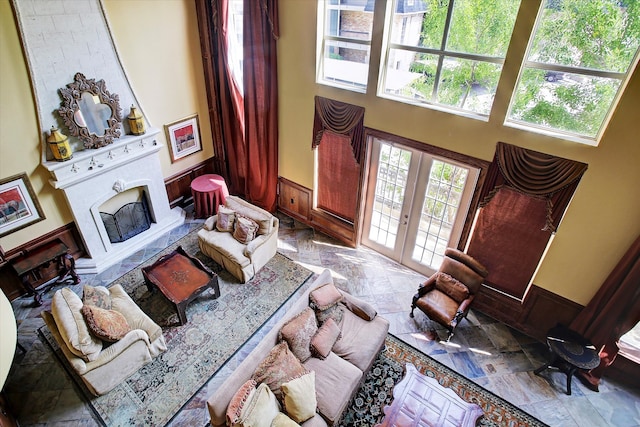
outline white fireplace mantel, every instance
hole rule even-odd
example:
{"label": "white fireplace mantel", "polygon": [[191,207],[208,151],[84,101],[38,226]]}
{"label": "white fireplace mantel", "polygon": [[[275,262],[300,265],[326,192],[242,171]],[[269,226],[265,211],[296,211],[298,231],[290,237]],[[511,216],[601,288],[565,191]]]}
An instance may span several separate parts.
{"label": "white fireplace mantel", "polygon": [[[50,184],[54,187],[63,191],[86,249],[88,257],[77,259],[76,267],[79,272],[98,273],[140,250],[163,234],[184,222],[184,211],[179,208],[170,209],[160,163],[159,151],[164,145],[159,142],[157,136],[160,130],[152,128],[141,136],[127,135],[116,140],[113,144],[97,149],[86,149],[74,154],[71,160],[63,162],[47,161],[41,163],[51,174]],[[111,243],[100,215],[100,207],[107,201],[119,193],[134,188],[142,188],[148,200],[152,223],[149,229],[123,242]]]}

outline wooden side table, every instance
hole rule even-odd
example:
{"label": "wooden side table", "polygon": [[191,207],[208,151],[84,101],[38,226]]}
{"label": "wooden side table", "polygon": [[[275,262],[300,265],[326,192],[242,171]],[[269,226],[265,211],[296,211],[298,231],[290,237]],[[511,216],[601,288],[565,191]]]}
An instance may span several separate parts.
{"label": "wooden side table", "polygon": [[384,408],[385,417],[382,423],[375,425],[382,427],[409,426],[448,426],[475,427],[477,419],[483,415],[483,411],[478,405],[466,402],[455,393],[452,389],[441,386],[436,379],[425,376],[418,371],[413,364],[407,364],[405,370],[405,376],[395,387],[393,391],[394,400],[391,405]]}
{"label": "wooden side table", "polygon": [[[34,306],[40,306],[42,303],[42,294],[52,287],[63,283],[70,279],[75,284],[80,283],[80,279],[75,270],[75,261],[72,255],[68,251],[68,247],[59,239],[55,239],[38,247],[34,250],[26,252],[15,258],[11,262],[12,266],[20,278],[25,289],[29,295],[34,295]],[[39,293],[32,284],[42,280],[40,269],[48,266],[53,262],[57,262],[58,276],[55,281],[46,285]]]}
{"label": "wooden side table", "polygon": [[218,206],[225,203],[226,199],[229,195],[228,189],[224,178],[216,174],[205,174],[194,179],[191,183],[191,190],[194,202],[195,214],[195,218],[207,218],[217,213]]}
{"label": "wooden side table", "polygon": [[175,305],[179,320],[179,325],[187,323],[186,310],[187,305],[208,287],[214,289],[214,298],[218,298],[220,294],[218,276],[205,266],[201,261],[187,253],[179,245],[175,250],[157,260],[154,264],[142,268],[142,272],[149,291],[153,292],[157,287],[165,297]]}

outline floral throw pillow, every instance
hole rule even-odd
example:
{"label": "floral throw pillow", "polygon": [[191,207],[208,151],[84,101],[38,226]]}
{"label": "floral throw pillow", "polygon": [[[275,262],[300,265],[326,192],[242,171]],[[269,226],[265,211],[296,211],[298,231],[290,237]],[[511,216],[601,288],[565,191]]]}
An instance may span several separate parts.
{"label": "floral throw pillow", "polygon": [[106,342],[116,342],[125,336],[131,329],[128,324],[126,318],[121,313],[114,310],[107,310],[91,305],[83,305],[81,311],[89,329],[94,335]]}
{"label": "floral throw pillow", "polygon": [[299,377],[309,372],[294,354],[290,350],[286,341],[282,341],[271,349],[269,353],[258,366],[252,375],[252,379],[258,383],[266,383],[279,400],[282,401],[282,392],[281,387],[282,383],[286,382]]}
{"label": "floral throw pillow", "polygon": [[218,209],[217,213],[216,230],[223,232],[234,232],[235,213],[233,210],[228,208],[221,204]]}
{"label": "floral throw pillow", "polygon": [[311,357],[310,345],[311,339],[314,336],[318,329],[315,313],[311,308],[307,307],[301,312],[283,325],[280,331],[280,338],[286,341],[294,355],[303,363]]}
{"label": "floral throw pillow", "polygon": [[83,304],[96,306],[103,309],[110,310],[112,307],[112,303],[110,294],[107,288],[102,286],[95,287],[87,285],[84,285],[83,290],[83,299],[82,297]]}
{"label": "floral throw pillow", "polygon": [[250,218],[245,217],[238,214],[236,218],[233,236],[236,240],[243,244],[247,244],[255,238],[258,228],[258,224]]}

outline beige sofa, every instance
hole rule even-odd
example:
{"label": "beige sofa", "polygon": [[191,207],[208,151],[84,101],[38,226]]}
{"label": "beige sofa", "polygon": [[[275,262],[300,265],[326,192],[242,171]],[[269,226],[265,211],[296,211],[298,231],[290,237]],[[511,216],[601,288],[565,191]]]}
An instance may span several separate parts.
{"label": "beige sofa", "polygon": [[228,196],[225,203],[226,207],[251,219],[258,223],[259,227],[256,237],[247,244],[243,244],[234,238],[231,232],[219,231],[216,227],[218,216],[214,215],[206,220],[203,228],[198,233],[199,246],[201,251],[223,267],[244,284],[249,280],[276,254],[279,223],[278,218],[266,211],[245,201],[237,196]]}
{"label": "beige sofa", "polygon": [[[341,336],[335,343],[328,357],[324,359],[313,357],[302,363],[306,369],[315,372],[315,381],[317,404],[317,414],[300,425],[307,427],[334,425],[338,421],[363,382],[366,374],[384,345],[390,323],[373,312],[372,320],[365,320],[354,313],[358,311],[351,305],[367,304],[343,292],[347,299],[339,304],[344,306],[344,316],[340,324]],[[279,341],[279,334],[283,325],[309,306],[309,293],[324,284],[333,282],[329,270],[324,270],[301,297],[293,305],[282,318],[250,353],[207,401],[211,425],[215,427],[226,425],[226,411],[236,392],[249,379],[268,353]]]}
{"label": "beige sofa", "polygon": [[92,394],[97,395],[105,394],[168,348],[161,328],[148,317],[133,301],[120,285],[115,285],[109,288],[99,287],[94,288],[107,294],[111,305],[111,310],[121,313],[125,318],[130,330],[122,338],[112,343],[105,343],[90,332],[82,313],[83,300],[68,287],[56,291],[52,300],[51,311],[42,311],[42,317],[71,366],[84,382]]}

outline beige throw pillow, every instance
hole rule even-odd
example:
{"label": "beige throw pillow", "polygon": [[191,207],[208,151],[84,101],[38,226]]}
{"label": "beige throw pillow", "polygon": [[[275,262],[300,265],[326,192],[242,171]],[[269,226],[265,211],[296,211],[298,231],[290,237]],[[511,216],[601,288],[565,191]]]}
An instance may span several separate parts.
{"label": "beige throw pillow", "polygon": [[240,420],[237,426],[246,427],[270,427],[272,422],[280,411],[280,406],[273,393],[266,384],[259,384],[255,391],[248,402],[244,406],[241,413]]}
{"label": "beige throw pillow", "polygon": [[272,422],[271,427],[297,427],[300,425],[294,421],[288,416],[284,413],[280,412],[274,419]]}
{"label": "beige throw pillow", "polygon": [[301,423],[311,418],[315,415],[317,406],[317,400],[315,386],[315,372],[312,371],[307,374],[282,384],[282,390],[284,397],[284,403],[285,411],[292,420]]}

